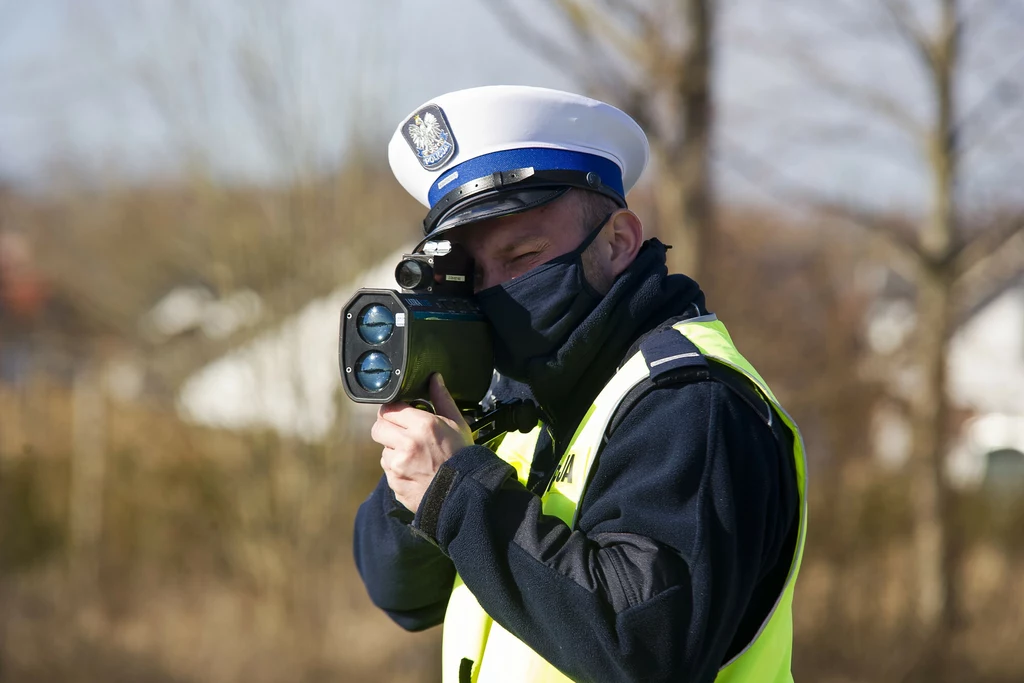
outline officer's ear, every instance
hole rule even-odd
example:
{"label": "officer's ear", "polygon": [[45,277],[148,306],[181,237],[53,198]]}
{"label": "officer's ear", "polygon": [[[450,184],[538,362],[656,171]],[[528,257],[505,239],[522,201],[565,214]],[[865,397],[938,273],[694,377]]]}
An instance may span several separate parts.
{"label": "officer's ear", "polygon": [[614,213],[610,219],[607,234],[608,243],[610,247],[610,259],[609,263],[613,278],[623,273],[634,260],[643,242],[643,233],[642,224],[638,216],[629,209],[620,209]]}

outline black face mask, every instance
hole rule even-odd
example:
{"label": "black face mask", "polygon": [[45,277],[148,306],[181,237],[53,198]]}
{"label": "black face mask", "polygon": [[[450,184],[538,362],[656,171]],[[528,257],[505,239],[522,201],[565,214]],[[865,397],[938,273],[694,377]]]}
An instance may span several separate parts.
{"label": "black face mask", "polygon": [[531,360],[546,358],[557,352],[582,321],[592,312],[603,297],[588,282],[584,273],[582,255],[598,235],[613,214],[609,214],[574,250],[549,261],[508,282],[493,286],[478,293],[477,298],[494,331],[495,353],[495,367],[501,373],[520,381],[526,381]]}

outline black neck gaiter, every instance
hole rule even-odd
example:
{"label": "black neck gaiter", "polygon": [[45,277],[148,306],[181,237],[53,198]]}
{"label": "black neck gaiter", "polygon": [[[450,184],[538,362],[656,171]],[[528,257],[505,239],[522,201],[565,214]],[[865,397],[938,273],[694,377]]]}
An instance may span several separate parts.
{"label": "black neck gaiter", "polygon": [[[506,316],[502,320],[519,324],[492,324],[496,337],[497,371],[505,376],[493,390],[500,401],[504,395],[521,397],[526,393],[516,383],[526,383],[554,429],[556,446],[563,447],[590,404],[613,375],[631,344],[643,334],[669,318],[693,311],[695,315],[705,312],[704,296],[696,282],[683,275],[668,276],[665,257],[667,248],[658,239],[650,239],[642,246],[635,260],[618,278],[604,297],[597,295],[583,277],[581,260],[576,252],[559,257],[561,276],[532,291],[529,299],[504,297],[502,306],[481,304],[488,316]],[[534,310],[570,312],[571,324],[559,329],[559,335],[549,335],[547,348],[537,343],[534,328],[523,329],[536,314]],[[534,269],[538,272],[555,262]],[[523,278],[534,276],[532,271]]]}
{"label": "black neck gaiter", "polygon": [[528,381],[529,368],[535,360],[548,358],[562,347],[570,336],[601,302],[603,296],[593,288],[585,276],[582,256],[606,224],[607,218],[584,238],[576,248],[537,267],[520,276],[478,292],[476,297],[494,332],[495,366],[499,372],[519,381]]}

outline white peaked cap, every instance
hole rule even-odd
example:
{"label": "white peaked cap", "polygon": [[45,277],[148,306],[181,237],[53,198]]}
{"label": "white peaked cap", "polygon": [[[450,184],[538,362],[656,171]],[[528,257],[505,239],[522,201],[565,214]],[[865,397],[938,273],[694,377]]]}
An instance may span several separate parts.
{"label": "white peaked cap", "polygon": [[388,146],[389,162],[395,177],[410,194],[429,209],[424,232],[536,207],[564,193],[566,188],[575,186],[600,191],[625,205],[625,195],[639,179],[649,160],[649,144],[643,131],[631,117],[611,105],[577,94],[528,86],[486,86],[446,93],[420,106],[401,121]]}

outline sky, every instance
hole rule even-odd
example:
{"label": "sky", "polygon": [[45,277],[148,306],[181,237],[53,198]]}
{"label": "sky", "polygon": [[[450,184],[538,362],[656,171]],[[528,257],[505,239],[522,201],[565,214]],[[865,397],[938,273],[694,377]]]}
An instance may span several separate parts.
{"label": "sky", "polygon": [[[171,173],[194,160],[181,148],[196,147],[203,162],[225,178],[262,181],[288,172],[288,165],[337,165],[353,134],[383,141],[407,111],[440,92],[491,83],[522,83],[567,89],[573,85],[554,68],[518,48],[480,2],[449,0],[431,3],[383,0],[371,3],[310,0],[203,3],[133,3],[120,0],[52,0],[38,0],[7,12],[18,16],[0,30],[0,175],[22,182],[47,183],[45,175],[65,162],[97,172],[126,176]],[[283,92],[284,105],[264,116],[254,116],[236,70],[250,68],[266,70],[265,80]]]}
{"label": "sky", "polygon": [[[58,187],[69,178],[146,182],[199,166],[227,181],[264,183],[284,180],[297,171],[335,169],[355,142],[385,157],[386,138],[411,109],[442,92],[483,84],[516,83],[580,90],[569,74],[517,41],[482,0],[237,0],[172,2],[119,0],[0,0],[0,178],[37,190]],[[927,119],[929,97],[913,55],[895,39],[875,1],[834,0],[826,12],[820,3],[777,0],[721,0],[717,73],[719,123],[715,164],[724,200],[765,197],[780,179],[852,201],[883,207],[924,207],[928,193],[926,168],[916,141],[840,97],[828,96],[793,61],[808,59],[853,82],[888,94],[919,119]],[[1024,92],[1024,80],[1013,73],[1024,72],[1023,13],[1012,0],[973,0],[998,7],[1000,13],[971,24],[968,67],[958,86],[966,110],[1001,77],[1007,77],[1005,111],[1024,109],[1014,92]],[[966,158],[965,185],[977,197],[1021,195],[1015,180],[1024,151],[1024,116],[1006,115],[976,128],[994,132]],[[563,43],[566,36],[543,0],[520,0],[514,5],[534,25]],[[920,12],[917,21],[926,26],[935,18]]]}
{"label": "sky", "polygon": [[[195,165],[229,183],[284,183],[293,173],[337,168],[356,144],[385,161],[387,137],[412,109],[443,92],[485,84],[527,84],[580,91],[570,74],[518,42],[481,0],[217,0],[33,0],[0,0],[0,179],[41,193],[61,188],[65,182],[152,182],[177,176]],[[927,169],[915,140],[841,97],[827,96],[794,59],[886,95],[921,121],[927,121],[929,97],[914,57],[868,8],[878,0],[719,0],[715,167],[722,201],[765,200],[782,181],[864,205],[924,211],[927,207]],[[321,372],[336,352],[331,343],[334,313],[349,291],[312,303],[289,323],[197,373],[182,393],[182,411],[223,425],[264,424],[315,439],[333,426],[337,375]],[[1017,0],[970,0],[1001,9],[999,15],[971,24],[959,94],[968,112],[1005,76],[995,113],[963,133],[974,150],[965,157],[963,188],[978,202],[1000,199],[1023,200],[1019,184],[1024,156],[1024,77],[1024,5]],[[542,0],[517,0],[514,6],[556,40],[565,38]],[[301,396],[283,391],[290,369],[302,375]],[[307,358],[309,367],[292,368],[280,358]],[[391,258],[378,278],[389,280]],[[917,19],[926,26],[935,18],[922,13]],[[260,396],[260,401],[238,401],[236,396]]]}

